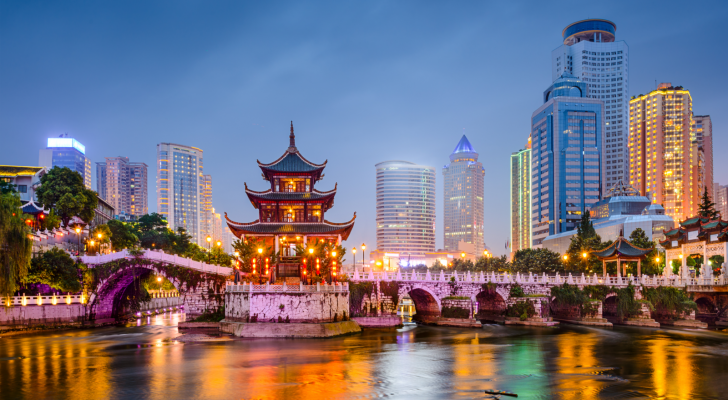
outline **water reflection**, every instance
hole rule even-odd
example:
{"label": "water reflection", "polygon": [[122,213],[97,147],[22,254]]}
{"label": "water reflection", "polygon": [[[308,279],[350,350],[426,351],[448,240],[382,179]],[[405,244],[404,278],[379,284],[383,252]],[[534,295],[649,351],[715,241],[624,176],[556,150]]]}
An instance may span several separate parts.
{"label": "water reflection", "polygon": [[181,343],[174,340],[178,334],[175,324],[184,318],[183,314],[167,313],[133,321],[127,327],[3,337],[0,342],[0,397],[25,399],[54,398],[141,398],[164,399],[189,398],[251,398],[332,399],[380,397],[428,399],[453,398],[483,398],[483,389],[490,388],[514,391],[524,398],[594,399],[599,398],[720,398],[727,390],[728,363],[723,361],[728,353],[728,337],[725,333],[616,328],[611,330],[564,326],[556,329],[513,327],[490,325],[478,330],[407,326],[397,331],[367,331],[357,335],[325,340],[239,340],[221,343]]}

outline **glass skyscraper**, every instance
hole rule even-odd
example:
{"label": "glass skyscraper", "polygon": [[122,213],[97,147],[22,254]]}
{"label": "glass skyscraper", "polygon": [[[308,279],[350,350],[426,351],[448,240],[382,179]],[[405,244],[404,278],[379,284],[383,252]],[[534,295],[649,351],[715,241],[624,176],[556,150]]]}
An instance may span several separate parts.
{"label": "glass skyscraper", "polygon": [[406,257],[412,264],[424,263],[424,253],[435,251],[435,167],[424,166],[405,161],[386,161],[376,164],[376,202],[377,248],[380,252],[391,253],[398,253],[401,260]]}
{"label": "glass skyscraper", "polygon": [[205,238],[201,236],[202,230],[203,197],[205,188],[205,181],[203,175],[203,151],[199,148],[171,143],[159,143],[157,147],[157,212],[165,217],[170,228],[175,231],[180,227],[185,228],[188,233],[198,245],[206,246]]}
{"label": "glass skyscraper", "polygon": [[604,101],[587,97],[587,84],[565,71],[543,94],[545,103],[532,114],[531,151],[532,247],[541,247],[543,239],[550,235],[575,229],[583,213],[599,200],[602,190],[604,131]]}
{"label": "glass skyscraper", "polygon": [[625,41],[616,41],[616,26],[613,22],[601,19],[589,19],[570,24],[562,32],[563,44],[552,51],[552,80],[555,80],[565,72],[573,75],[585,83],[587,90],[585,97],[602,100],[605,104],[604,119],[605,130],[604,183],[605,188],[610,188],[620,180],[627,181],[629,174],[628,161],[629,117],[629,48]]}
{"label": "glass skyscraper", "polygon": [[39,153],[39,165],[50,168],[57,167],[66,167],[79,173],[83,178],[85,186],[91,190],[91,162],[85,155],[85,146],[73,138],[60,137],[58,138],[47,138],[47,149],[41,149]]}
{"label": "glass skyscraper", "polygon": [[472,146],[464,134],[450,156],[450,163],[443,168],[444,184],[444,248],[448,251],[460,251],[458,243],[462,241],[473,245],[476,256],[481,254],[485,248],[483,232],[484,216],[484,171],[482,163],[478,162],[479,155]]}

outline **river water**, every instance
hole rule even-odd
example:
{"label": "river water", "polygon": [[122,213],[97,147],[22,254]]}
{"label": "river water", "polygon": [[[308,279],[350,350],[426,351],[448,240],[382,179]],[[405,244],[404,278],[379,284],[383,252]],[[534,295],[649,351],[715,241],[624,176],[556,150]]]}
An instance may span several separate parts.
{"label": "river water", "polygon": [[243,339],[224,342],[184,343],[174,340],[180,335],[175,325],[185,315],[167,314],[142,321],[136,326],[42,333],[0,338],[0,399],[104,399],[109,398],[196,399],[271,398],[320,400],[345,398],[446,399],[489,398],[482,389],[509,390],[526,399],[702,399],[728,399],[728,333],[721,331],[673,330],[620,327],[611,329],[565,326],[557,328],[535,328],[488,325],[481,329],[410,326],[395,331],[373,330],[350,336],[328,339]]}

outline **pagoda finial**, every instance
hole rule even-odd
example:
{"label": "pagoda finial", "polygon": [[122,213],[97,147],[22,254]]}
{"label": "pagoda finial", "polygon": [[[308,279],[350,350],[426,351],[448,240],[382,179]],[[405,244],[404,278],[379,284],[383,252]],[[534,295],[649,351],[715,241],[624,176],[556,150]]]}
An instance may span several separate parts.
{"label": "pagoda finial", "polygon": [[291,123],[291,127],[289,139],[290,139],[289,148],[288,150],[291,151],[296,151],[295,138],[294,130],[292,120]]}

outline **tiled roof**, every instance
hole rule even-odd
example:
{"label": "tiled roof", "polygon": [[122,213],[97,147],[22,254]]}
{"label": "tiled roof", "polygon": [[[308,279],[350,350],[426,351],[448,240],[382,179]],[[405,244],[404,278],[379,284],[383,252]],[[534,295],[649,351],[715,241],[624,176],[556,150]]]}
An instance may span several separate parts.
{"label": "tiled roof", "polygon": [[304,235],[327,234],[333,234],[337,233],[341,234],[343,239],[347,239],[356,219],[356,215],[349,221],[345,223],[333,223],[326,221],[319,223],[261,223],[257,220],[251,223],[238,223],[231,220],[226,216],[227,223],[231,230],[239,237],[244,234],[249,235],[261,234],[272,235],[270,234],[279,235],[297,234]]}
{"label": "tiled roof", "polygon": [[593,254],[600,258],[608,258],[620,255],[630,257],[640,257],[644,256],[653,250],[652,248],[646,249],[639,248],[633,245],[627,240],[621,237],[607,248],[602,250],[593,252]]}

